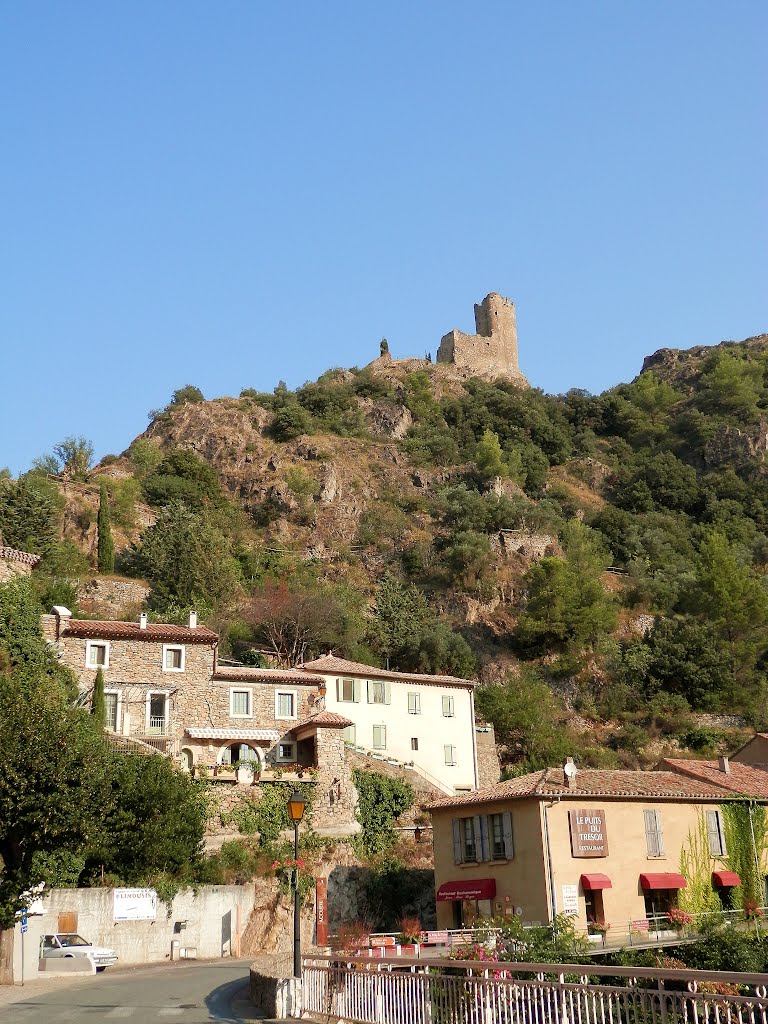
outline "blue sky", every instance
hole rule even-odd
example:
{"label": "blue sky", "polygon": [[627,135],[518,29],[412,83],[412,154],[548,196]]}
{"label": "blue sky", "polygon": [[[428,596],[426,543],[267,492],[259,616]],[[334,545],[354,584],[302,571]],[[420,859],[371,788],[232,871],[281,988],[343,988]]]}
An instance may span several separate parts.
{"label": "blue sky", "polygon": [[0,17],[0,198],[0,463],[18,472],[67,434],[87,435],[99,454],[122,451],[178,386],[194,383],[209,397],[303,383],[330,367],[366,364],[385,335],[395,356],[424,355],[450,328],[473,329],[472,305],[493,289],[517,303],[521,366],[533,384],[555,393],[579,386],[596,392],[637,374],[644,356],[662,346],[685,347],[766,332],[766,100],[763,70],[768,8],[763,1],[515,2],[266,3],[253,0],[4,4]]}

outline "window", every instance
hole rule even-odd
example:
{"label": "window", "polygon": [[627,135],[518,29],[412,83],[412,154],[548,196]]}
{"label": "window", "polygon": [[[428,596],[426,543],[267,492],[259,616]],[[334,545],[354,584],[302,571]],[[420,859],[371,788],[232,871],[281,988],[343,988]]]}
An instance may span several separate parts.
{"label": "window", "polygon": [[355,680],[348,677],[343,679],[337,679],[337,700],[340,702],[359,702],[360,698],[360,680]]}
{"label": "window", "polygon": [[238,762],[255,761],[260,765],[261,761],[257,750],[246,743],[240,742],[234,742],[225,747],[221,752],[219,758],[219,763],[232,765]]}
{"label": "window", "polygon": [[356,726],[353,724],[343,729],[343,739],[345,744],[352,745],[356,745]]}
{"label": "window", "polygon": [[644,812],[647,853],[649,857],[664,857],[664,852],[663,835],[661,813],[655,810],[645,810]]}
{"label": "window", "polygon": [[411,740],[411,751],[418,751],[419,747],[419,743],[418,738],[414,737]]}
{"label": "window", "polygon": [[456,747],[453,745],[444,745],[444,756],[445,764],[452,766],[456,765]]}
{"label": "window", "polygon": [[445,717],[454,717],[454,697],[449,695],[442,695],[442,715]]}
{"label": "window", "polygon": [[278,743],[278,760],[283,761],[295,761],[295,744],[290,742]]}
{"label": "window", "polygon": [[146,710],[147,718],[147,733],[151,736],[163,736],[167,734],[168,730],[168,722],[167,718],[168,704],[168,695],[164,692],[149,692],[147,695],[147,706]]}
{"label": "window", "polygon": [[718,810],[707,810],[706,815],[707,829],[710,854],[715,857],[722,857],[726,854],[721,814]]}
{"label": "window", "polygon": [[282,692],[277,692],[275,696],[275,717],[279,719],[291,719],[296,718],[296,691]]}
{"label": "window", "polygon": [[98,669],[99,667],[108,669],[109,663],[110,643],[106,642],[86,641],[86,667]]}
{"label": "window", "polygon": [[107,729],[114,732],[118,731],[119,711],[119,693],[116,691],[104,692],[105,721],[104,724]]}
{"label": "window", "polygon": [[421,713],[421,709],[420,694],[417,692],[409,692],[407,696],[408,698],[408,713],[415,715]]}
{"label": "window", "polygon": [[514,855],[511,812],[505,812],[497,814],[453,819],[454,859],[456,863],[489,861],[494,860],[511,860]]}
{"label": "window", "polygon": [[252,689],[230,689],[230,717],[250,717],[252,714]]}
{"label": "window", "polygon": [[386,725],[373,725],[373,749],[386,749],[387,744],[386,741]]}
{"label": "window", "polygon": [[185,657],[185,649],[183,646],[163,644],[163,672],[180,672],[184,671]]}
{"label": "window", "polygon": [[370,680],[367,685],[367,702],[378,704],[389,704],[391,700],[391,685],[387,682],[376,680]]}

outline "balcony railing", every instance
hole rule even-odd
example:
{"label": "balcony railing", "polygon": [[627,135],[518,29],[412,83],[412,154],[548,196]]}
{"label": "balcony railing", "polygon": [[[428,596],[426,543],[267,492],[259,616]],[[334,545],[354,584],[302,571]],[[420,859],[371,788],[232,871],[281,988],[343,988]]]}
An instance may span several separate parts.
{"label": "balcony railing", "polygon": [[169,724],[165,716],[150,716],[149,719],[147,731],[147,736],[164,736],[168,735],[169,728]]}
{"label": "balcony railing", "polygon": [[318,1021],[353,1021],[359,1024],[559,1024],[695,1024],[768,1024],[768,974],[738,974],[726,972],[540,963],[498,963],[443,960],[429,962],[409,960],[375,962],[342,956],[304,958],[302,972],[302,999],[304,1015]]}

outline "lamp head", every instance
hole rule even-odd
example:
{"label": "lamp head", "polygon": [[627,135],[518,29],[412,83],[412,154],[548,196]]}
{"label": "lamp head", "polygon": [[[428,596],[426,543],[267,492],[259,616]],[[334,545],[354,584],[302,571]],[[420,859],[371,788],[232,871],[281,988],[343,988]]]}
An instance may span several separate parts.
{"label": "lamp head", "polygon": [[298,792],[294,792],[289,798],[287,806],[288,816],[291,822],[296,824],[302,821],[306,806],[306,799]]}

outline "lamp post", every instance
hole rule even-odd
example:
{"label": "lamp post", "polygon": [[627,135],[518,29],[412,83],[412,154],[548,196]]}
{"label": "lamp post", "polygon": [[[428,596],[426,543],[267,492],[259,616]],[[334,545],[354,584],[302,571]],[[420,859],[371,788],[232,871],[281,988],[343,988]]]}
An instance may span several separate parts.
{"label": "lamp post", "polygon": [[[300,900],[299,881],[299,867],[295,864],[294,871],[294,914],[293,973],[296,978],[301,978]],[[306,805],[304,797],[299,792],[295,792],[290,796],[287,807],[288,816],[294,827],[294,858],[297,862],[299,855],[299,826],[303,818]]]}

